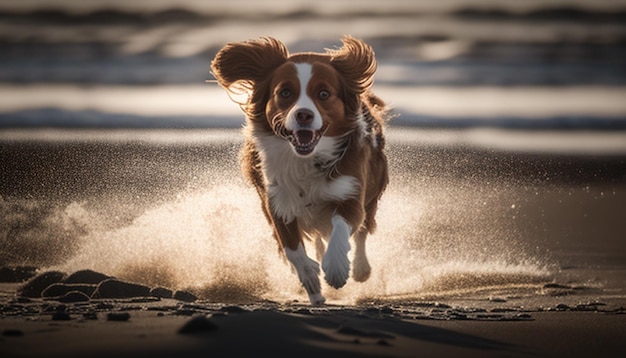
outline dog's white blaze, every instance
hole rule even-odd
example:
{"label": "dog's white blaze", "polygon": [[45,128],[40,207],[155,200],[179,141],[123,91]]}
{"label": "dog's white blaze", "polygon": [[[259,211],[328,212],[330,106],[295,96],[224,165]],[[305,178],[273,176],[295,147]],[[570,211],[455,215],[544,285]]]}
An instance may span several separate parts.
{"label": "dog's white blaze", "polygon": [[286,247],[283,249],[288,260],[295,269],[298,276],[301,282],[305,288],[312,304],[322,304],[325,302],[325,298],[321,294],[321,287],[319,277],[319,264],[307,256],[302,244],[300,243],[295,251]]}
{"label": "dog's white blaze", "polygon": [[329,180],[326,173],[319,170],[315,165],[315,158],[331,159],[338,144],[337,138],[323,136],[318,145],[319,149],[313,158],[304,158],[296,156],[287,141],[273,135],[259,136],[257,142],[262,158],[262,164],[272,212],[287,223],[301,216],[308,216],[307,211],[314,208],[316,204],[326,201],[341,201],[356,197],[359,191],[360,185],[355,177],[345,175]]}
{"label": "dog's white blaze", "polygon": [[285,128],[289,130],[293,131],[299,128],[296,118],[298,110],[303,109],[307,109],[313,111],[314,118],[309,128],[316,130],[320,130],[323,124],[321,116],[313,100],[308,96],[307,91],[308,84],[312,76],[312,65],[308,63],[297,63],[295,65],[300,86],[300,91],[298,99],[287,115],[285,123]]}
{"label": "dog's white blaze", "polygon": [[334,215],[331,221],[333,227],[327,249],[322,261],[322,268],[325,273],[325,279],[332,287],[339,288],[345,285],[350,272],[350,263],[347,255],[350,250],[350,246],[349,239],[351,235],[351,227],[341,215]]}

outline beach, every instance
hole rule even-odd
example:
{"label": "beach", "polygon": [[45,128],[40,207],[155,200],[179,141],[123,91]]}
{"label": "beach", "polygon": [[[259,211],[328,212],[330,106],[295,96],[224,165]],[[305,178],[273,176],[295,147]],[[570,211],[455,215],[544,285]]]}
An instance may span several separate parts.
{"label": "beach", "polygon": [[[175,357],[275,355],[279,356],[380,357],[626,357],[626,220],[626,1],[584,0],[503,2],[498,0],[380,1],[321,0],[275,1],[233,0],[221,3],[203,1],[33,0],[0,4],[0,357]],[[280,253],[253,187],[242,179],[239,162],[244,116],[208,71],[211,59],[225,43],[272,35],[294,52],[336,48],[347,33],[373,46],[378,64],[373,90],[392,110],[385,134],[391,181],[379,204],[378,230],[366,240],[372,275],[366,283],[351,280],[339,291],[321,283],[326,305],[312,306],[292,269]]]}
{"label": "beach", "polygon": [[[214,328],[186,334],[177,333],[184,325],[197,318],[173,314],[164,309],[160,311],[137,309],[128,311],[131,317],[127,322],[109,322],[102,318],[88,320],[77,318],[62,323],[41,317],[35,321],[12,318],[2,320],[3,326],[22,332],[23,336],[2,335],[3,354],[10,357],[62,356],[86,354],[96,357],[116,355],[121,357],[222,356],[263,354],[292,355],[311,357],[321,354],[332,357],[359,356],[412,357],[417,355],[426,357],[457,356],[479,357],[586,356],[618,357],[623,355],[623,314],[599,312],[540,312],[524,313],[533,318],[519,321],[497,320],[492,321],[459,319],[442,320],[414,319],[398,312],[404,310],[399,308],[347,307],[310,308],[302,305],[281,305],[261,304],[254,308],[237,306],[243,313],[230,306],[220,308],[198,305],[196,317],[203,317],[208,313]],[[160,317],[157,312],[166,313]]]}

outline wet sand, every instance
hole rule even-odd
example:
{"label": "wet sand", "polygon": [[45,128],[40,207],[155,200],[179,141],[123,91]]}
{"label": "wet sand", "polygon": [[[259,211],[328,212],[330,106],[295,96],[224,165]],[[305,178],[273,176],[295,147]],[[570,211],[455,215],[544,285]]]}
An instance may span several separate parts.
{"label": "wet sand", "polygon": [[[425,357],[458,356],[480,357],[503,356],[518,357],[555,356],[582,357],[592,356],[617,357],[626,353],[622,340],[625,326],[623,309],[608,310],[603,307],[573,308],[556,307],[538,311],[521,309],[483,311],[453,308],[444,304],[423,303],[418,306],[396,304],[311,307],[305,304],[261,302],[253,304],[233,305],[198,303],[191,304],[170,300],[154,302],[108,300],[82,305],[69,305],[69,320],[56,320],[51,312],[32,315],[9,314],[7,303],[2,304],[0,349],[5,357],[61,357],[87,355],[97,357],[118,357],[221,356],[248,356],[261,353],[265,354],[342,357],[346,356]],[[112,321],[106,317],[111,312],[129,313],[127,321]]]}
{"label": "wet sand", "polygon": [[[329,305],[309,307],[294,277],[276,255],[276,246],[266,234],[262,216],[255,217],[251,256],[230,256],[228,245],[205,257],[201,252],[212,248],[202,242],[221,233],[223,239],[241,234],[229,218],[258,212],[252,189],[240,182],[236,160],[240,140],[236,130],[175,132],[135,131],[64,131],[35,136],[33,131],[4,132],[0,146],[2,176],[0,190],[4,228],[2,258],[5,267],[25,265],[70,271],[89,268],[139,284],[190,289],[198,298],[193,302],[164,298],[91,298],[79,303],[39,297],[19,298],[20,283],[0,283],[0,353],[6,357],[65,356],[179,356],[277,354],[345,356],[623,356],[626,352],[622,340],[626,327],[626,245],[623,239],[626,190],[625,153],[590,149],[588,154],[570,150],[538,149],[536,142],[524,148],[504,149],[494,141],[478,141],[466,131],[440,132],[394,128],[388,133],[393,182],[381,207],[380,230],[370,241],[374,276],[365,286],[352,282],[337,292],[326,289]],[[219,211],[231,233],[220,226],[205,237],[202,228],[213,223],[202,210]],[[229,181],[235,193],[215,196]],[[164,217],[174,229],[160,237]],[[551,132],[558,139],[567,143],[568,133]],[[227,263],[235,266],[232,270],[210,271]],[[171,251],[181,260],[163,263]],[[604,142],[600,132],[586,144]],[[200,262],[190,261],[187,251],[194,251]],[[268,273],[259,277],[257,264]],[[191,284],[206,279],[205,287]],[[260,263],[255,261],[259,254],[266,256]],[[517,139],[514,131],[503,133]]]}

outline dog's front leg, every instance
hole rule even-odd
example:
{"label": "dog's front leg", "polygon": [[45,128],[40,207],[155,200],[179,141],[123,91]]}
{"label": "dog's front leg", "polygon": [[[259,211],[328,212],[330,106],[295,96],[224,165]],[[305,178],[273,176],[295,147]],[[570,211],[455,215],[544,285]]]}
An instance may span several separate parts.
{"label": "dog's front leg", "polygon": [[321,286],[319,276],[320,271],[319,264],[307,256],[299,229],[295,219],[291,222],[286,224],[280,220],[275,221],[275,225],[279,238],[288,261],[293,265],[300,281],[304,287],[309,297],[311,304],[318,305],[325,303],[325,299],[321,294]]}
{"label": "dog's front leg", "polygon": [[345,285],[349,276],[350,268],[350,262],[347,255],[350,250],[350,245],[349,241],[352,230],[347,221],[340,215],[336,214],[331,218],[332,226],[332,230],[328,244],[327,250],[322,260],[322,267],[325,273],[325,278],[328,284],[335,288],[340,288]]}

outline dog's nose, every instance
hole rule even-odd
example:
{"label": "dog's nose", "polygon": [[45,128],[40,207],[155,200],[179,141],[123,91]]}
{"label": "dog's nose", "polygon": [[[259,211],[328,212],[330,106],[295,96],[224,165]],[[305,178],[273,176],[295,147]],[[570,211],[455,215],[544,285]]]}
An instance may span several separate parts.
{"label": "dog's nose", "polygon": [[299,125],[309,125],[313,122],[314,116],[313,112],[311,110],[307,109],[299,109],[296,113],[296,120]]}

